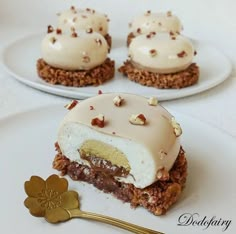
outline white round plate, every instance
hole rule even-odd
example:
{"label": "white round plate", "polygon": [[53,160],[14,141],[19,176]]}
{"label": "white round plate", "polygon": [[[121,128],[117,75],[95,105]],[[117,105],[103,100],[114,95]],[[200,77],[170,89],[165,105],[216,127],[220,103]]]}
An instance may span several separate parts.
{"label": "white round plate", "polygon": [[[140,94],[144,96],[156,96],[160,100],[167,100],[179,98],[195,94],[204,91],[213,87],[224,81],[229,75],[232,69],[229,61],[220,51],[206,43],[198,41],[194,41],[195,47],[198,54],[195,58],[195,62],[200,66],[200,79],[198,84],[181,89],[170,89],[166,90],[143,86],[139,84],[132,82],[123,76],[117,71],[114,79],[98,87],[84,87],[80,88],[68,87],[57,85],[52,85],[39,78],[36,71],[36,62],[39,57],[40,59],[40,44],[44,34],[35,34],[19,39],[7,46],[3,54],[3,63],[10,74],[18,80],[34,88],[50,93],[71,98],[82,99],[96,95],[100,89],[104,92],[127,92],[136,94]],[[113,47],[109,57],[115,60],[116,64],[116,70],[120,67],[127,58],[127,51],[125,39],[113,38]]]}
{"label": "white round plate", "polygon": [[[204,123],[186,116],[172,112],[183,127],[182,144],[186,151],[188,162],[188,178],[186,187],[180,200],[163,216],[154,216],[143,208],[131,209],[129,204],[125,204],[109,195],[99,191],[92,186],[87,184],[73,181],[69,179],[69,189],[78,191],[81,198],[81,209],[110,216],[143,226],[170,234],[209,233],[236,233],[235,224],[232,220],[235,216],[236,198],[236,189],[234,180],[236,176],[236,163],[235,156],[236,148],[235,139]],[[30,179],[31,175],[37,175],[46,179],[49,175],[59,173],[52,169],[52,162],[55,154],[54,145],[60,120],[61,120],[66,112],[62,106],[50,106],[24,113],[18,114],[0,121],[0,139],[1,159],[0,168],[1,188],[0,192],[1,202],[1,234],[25,234],[29,233],[40,234],[90,233],[103,234],[129,233],[114,227],[88,220],[76,219],[55,225],[47,223],[43,218],[36,218],[30,215],[29,211],[25,208],[23,203],[26,197],[24,190],[24,182]],[[194,221],[185,227],[177,225],[184,220],[183,214],[189,215],[194,214],[195,221],[199,221],[198,225]],[[218,225],[212,223],[207,227],[207,221],[212,220],[218,221]],[[229,225],[226,225],[227,220]]]}

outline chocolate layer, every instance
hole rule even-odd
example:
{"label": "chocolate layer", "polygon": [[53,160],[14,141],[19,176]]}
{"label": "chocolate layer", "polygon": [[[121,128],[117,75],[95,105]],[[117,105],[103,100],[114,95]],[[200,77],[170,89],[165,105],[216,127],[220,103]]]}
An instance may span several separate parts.
{"label": "chocolate layer", "polygon": [[151,185],[143,189],[137,188],[133,185],[117,181],[109,170],[98,170],[88,166],[79,164],[79,163],[71,161],[65,156],[61,152],[57,143],[56,145],[56,149],[58,153],[55,157],[53,163],[53,168],[56,169],[62,173],[62,175],[68,174],[73,180],[84,181],[94,185],[97,188],[107,193],[111,193],[112,194],[119,199],[125,202],[129,202],[132,207],[142,206],[151,212],[156,215],[160,215],[164,214],[168,210],[170,206],[176,202],[180,195],[184,187],[186,181],[187,173],[187,163],[184,150],[181,148],[178,156],[172,168],[169,172],[168,180],[162,181],[159,180]]}

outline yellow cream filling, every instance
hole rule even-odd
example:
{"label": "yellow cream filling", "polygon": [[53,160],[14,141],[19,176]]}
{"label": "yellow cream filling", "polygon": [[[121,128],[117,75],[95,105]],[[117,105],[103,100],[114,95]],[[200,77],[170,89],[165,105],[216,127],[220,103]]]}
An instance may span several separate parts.
{"label": "yellow cream filling", "polygon": [[86,140],[82,145],[80,149],[80,151],[83,155],[84,156],[95,156],[106,160],[111,162],[112,164],[117,166],[119,167],[123,167],[127,170],[129,171],[130,170],[130,166],[128,161],[126,157],[123,152],[122,152],[118,149],[117,148],[105,143],[95,140]]}

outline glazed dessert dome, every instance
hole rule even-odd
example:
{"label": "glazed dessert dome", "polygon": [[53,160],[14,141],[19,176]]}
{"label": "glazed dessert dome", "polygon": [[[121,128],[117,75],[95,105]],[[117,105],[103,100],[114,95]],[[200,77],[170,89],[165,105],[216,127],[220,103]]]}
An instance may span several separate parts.
{"label": "glazed dessert dome", "polygon": [[161,12],[155,12],[147,11],[145,14],[135,17],[130,26],[130,28],[132,32],[135,36],[142,34],[146,34],[150,32],[167,32],[180,33],[182,30],[182,25],[178,17],[174,15],[169,11],[165,13]]}
{"label": "glazed dessert dome", "polygon": [[101,13],[95,10],[90,8],[82,9],[78,9],[73,6],[70,6],[72,7],[68,10],[58,13],[58,27],[65,31],[66,30],[71,30],[71,28],[78,30],[91,31],[97,32],[98,33],[102,35],[106,40],[110,50],[112,43],[112,38],[109,34],[108,29],[109,31],[109,20],[106,14]]}
{"label": "glazed dessert dome", "polygon": [[167,33],[150,33],[146,35],[141,35],[133,39],[129,47],[129,56],[132,62],[135,66],[139,67],[148,71],[160,73],[174,73],[186,69],[192,62],[194,55],[194,51],[195,51],[191,42],[188,38],[177,34],[176,35]]}
{"label": "glazed dessert dome", "polygon": [[41,45],[42,57],[45,62],[53,67],[55,67],[67,70],[88,70],[93,68],[101,64],[106,60],[108,52],[108,46],[106,41],[103,36],[98,33],[94,32],[76,31],[66,32],[60,29],[57,29],[47,34],[44,38]]}
{"label": "glazed dessert dome", "polygon": [[64,11],[58,14],[58,27],[62,29],[63,30],[70,30],[72,27],[76,29],[83,30],[88,30],[92,29],[94,31],[99,33],[104,36],[108,34],[108,27],[109,27],[108,23],[109,19],[108,19],[107,15],[98,12],[93,9],[88,8],[86,9],[77,9],[73,6],[68,10]]}
{"label": "glazed dessert dome", "polygon": [[129,57],[118,70],[129,79],[146,86],[164,89],[177,89],[186,87],[197,83],[199,76],[199,68],[193,59],[196,54],[194,47],[189,39],[177,33],[169,32],[171,33],[163,32],[151,32],[147,34],[143,34],[133,38],[128,49]]}
{"label": "glazed dessert dome", "polygon": [[171,11],[165,12],[167,13],[161,12],[155,12],[147,11],[147,12],[134,18],[132,22],[129,24],[130,30],[130,32],[127,37],[127,45],[131,44],[132,39],[139,35],[146,34],[153,32],[160,33],[158,32],[179,33],[181,32],[183,28],[181,23],[178,17],[172,14]]}
{"label": "glazed dessert dome", "polygon": [[108,57],[108,52],[109,48],[107,42],[104,37],[100,34],[91,30],[83,31],[85,30],[75,30],[73,27],[70,31],[66,30],[64,31],[59,28],[55,29],[51,26],[48,26],[48,31],[41,44],[41,52],[42,58],[37,60],[37,74],[45,81],[52,84],[58,84],[66,86],[81,87],[91,85],[98,86],[111,79],[114,77],[115,69],[115,62]]}
{"label": "glazed dessert dome", "polygon": [[156,215],[164,214],[171,205],[177,201],[185,185],[187,174],[187,162],[185,157],[185,153],[180,143],[181,128],[172,115],[158,104],[156,97],[147,98],[131,94],[119,93],[109,93],[92,97],[81,102],[73,101],[66,106],[69,111],[62,121],[59,127],[56,145],[57,154],[53,161],[53,168],[59,170],[63,175],[68,174],[73,180],[80,181],[84,181],[92,184],[97,188],[107,193],[110,193],[122,201],[130,203],[132,207],[142,206],[151,212]]}
{"label": "glazed dessert dome", "polygon": [[175,133],[172,117],[166,110],[159,105],[154,106],[149,104],[147,98],[129,94],[102,94],[79,103],[70,111],[62,122],[59,130],[58,139],[58,143],[63,154],[67,156],[70,160],[78,162],[81,164],[89,165],[86,155],[101,157],[113,163],[117,166],[123,166],[129,173],[125,176],[117,176],[116,179],[126,183],[130,183],[139,188],[144,188],[158,180],[157,175],[158,171],[164,168],[168,171],[171,169],[180,151],[180,144],[179,139]]}

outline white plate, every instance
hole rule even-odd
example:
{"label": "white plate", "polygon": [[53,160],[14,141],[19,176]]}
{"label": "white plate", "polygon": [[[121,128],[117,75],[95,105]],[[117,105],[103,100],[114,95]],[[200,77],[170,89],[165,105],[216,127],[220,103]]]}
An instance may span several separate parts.
{"label": "white plate", "polygon": [[[159,100],[167,100],[179,98],[198,93],[213,87],[224,81],[229,75],[232,69],[229,60],[219,51],[215,48],[203,42],[195,41],[194,42],[198,54],[195,59],[195,62],[200,66],[200,79],[198,84],[178,90],[174,89],[164,90],[142,86],[127,79],[118,72],[116,72],[114,79],[98,87],[85,87],[79,88],[67,87],[56,85],[52,85],[45,82],[38,77],[36,70],[36,60],[41,57],[40,54],[40,44],[44,34],[37,34],[28,36],[22,39],[17,40],[8,46],[3,53],[3,62],[9,73],[18,80],[34,88],[54,94],[72,98],[83,99],[97,94],[99,89],[105,92],[127,92],[137,94],[141,94],[145,96],[157,96]],[[113,38],[113,48],[109,57],[113,58],[116,62],[116,68],[120,67],[127,58],[127,49],[125,46],[125,39]]]}
{"label": "white plate", "polygon": [[[215,216],[219,220],[232,220],[235,216],[236,198],[236,188],[232,178],[236,178],[235,157],[236,148],[235,139],[197,120],[172,112],[181,124],[184,131],[182,143],[188,155],[189,173],[186,188],[180,200],[170,209],[166,215],[159,217],[154,216],[142,208],[132,209],[127,205],[109,195],[102,193],[90,185],[69,180],[69,188],[80,192],[82,209],[111,216],[167,233],[179,234],[200,233],[222,233],[223,226],[211,226],[204,230],[205,226],[178,226],[178,218],[185,213],[198,213],[202,219],[206,216],[208,220]],[[24,190],[24,181],[28,180],[33,174],[46,178],[51,174],[57,173],[51,166],[55,153],[54,148],[59,122],[66,112],[62,106],[51,106],[16,115],[0,121],[0,139],[1,159],[0,168],[1,188],[0,192],[1,204],[1,214],[0,225],[5,234],[25,234],[32,233],[37,234],[94,233],[98,234],[125,233],[125,231],[102,224],[91,221],[77,219],[57,225],[48,224],[44,219],[32,217],[22,203],[26,197]],[[232,223],[224,233],[236,233],[235,223]]]}

